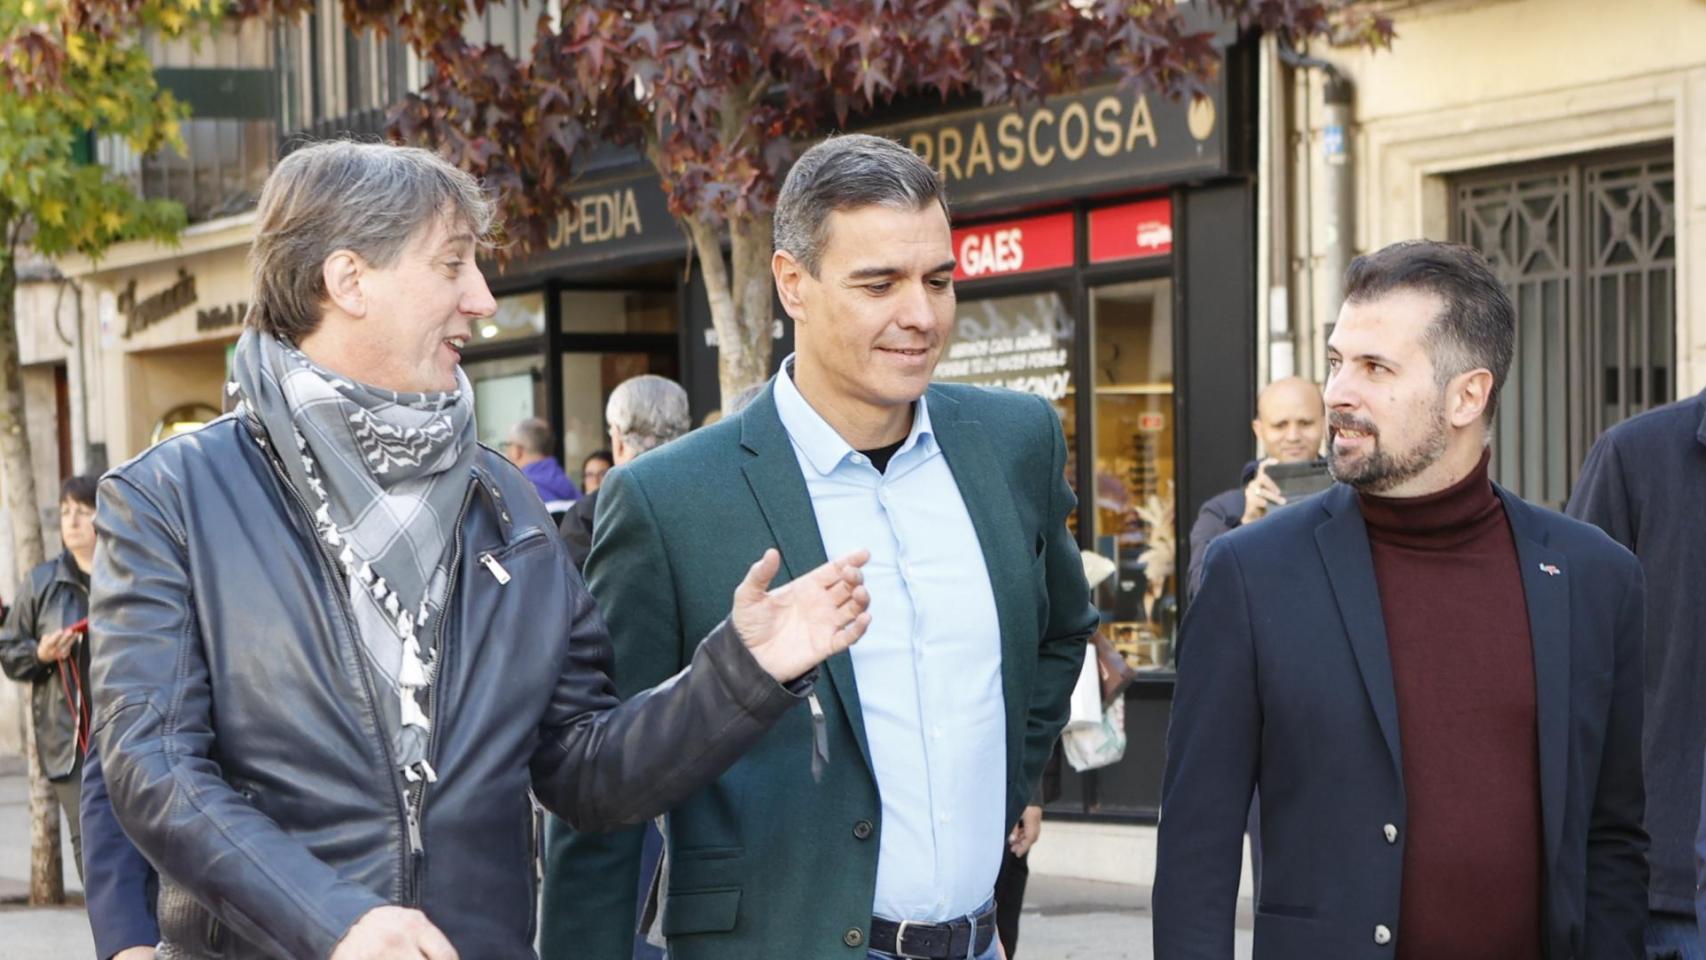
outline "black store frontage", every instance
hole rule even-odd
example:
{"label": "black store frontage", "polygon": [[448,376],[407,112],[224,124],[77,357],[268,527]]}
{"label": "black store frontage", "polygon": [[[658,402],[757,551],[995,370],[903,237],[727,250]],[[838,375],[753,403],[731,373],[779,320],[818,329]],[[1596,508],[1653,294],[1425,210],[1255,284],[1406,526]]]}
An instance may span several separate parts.
{"label": "black store frontage", "polygon": [[[1080,500],[1073,527],[1081,548],[1107,557],[1116,571],[1095,593],[1108,637],[1142,673],[1126,694],[1127,751],[1121,763],[1082,775],[1069,770],[1051,815],[1151,822],[1157,812],[1188,531],[1201,502],[1234,484],[1249,454],[1255,370],[1256,198],[1253,174],[1253,79],[1237,47],[1210,99],[1193,104],[1109,85],[1030,107],[941,112],[868,129],[904,142],[943,171],[954,214],[958,321],[937,377],[1006,386],[1046,396],[1060,413],[1070,449],[1068,476]],[[552,230],[549,250],[491,277],[501,308],[466,354],[483,438],[491,443],[523,416],[543,416],[555,426],[571,476],[586,453],[604,445],[602,410],[611,388],[630,376],[650,372],[677,378],[689,391],[696,421],[719,406],[715,338],[685,237],[670,216],[655,178],[632,166],[589,171],[575,193],[579,217]],[[786,324],[777,322],[776,361],[792,347]]]}

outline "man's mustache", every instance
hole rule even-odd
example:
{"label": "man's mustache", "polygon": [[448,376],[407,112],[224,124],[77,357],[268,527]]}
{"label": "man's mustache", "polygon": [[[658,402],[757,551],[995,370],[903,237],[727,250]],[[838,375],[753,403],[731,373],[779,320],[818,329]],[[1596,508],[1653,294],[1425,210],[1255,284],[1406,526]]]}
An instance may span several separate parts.
{"label": "man's mustache", "polygon": [[1350,430],[1368,435],[1372,437],[1378,437],[1378,427],[1370,421],[1364,420],[1346,414],[1335,414],[1329,416],[1329,426],[1333,431]]}

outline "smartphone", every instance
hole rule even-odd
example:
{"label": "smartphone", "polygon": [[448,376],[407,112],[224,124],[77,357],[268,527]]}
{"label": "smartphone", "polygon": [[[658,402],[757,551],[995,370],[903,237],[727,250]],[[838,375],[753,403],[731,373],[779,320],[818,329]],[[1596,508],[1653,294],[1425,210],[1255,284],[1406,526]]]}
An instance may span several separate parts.
{"label": "smartphone", "polygon": [[1286,500],[1286,506],[1332,487],[1334,481],[1329,471],[1327,459],[1321,458],[1315,460],[1275,464],[1266,468],[1266,475],[1273,480]]}

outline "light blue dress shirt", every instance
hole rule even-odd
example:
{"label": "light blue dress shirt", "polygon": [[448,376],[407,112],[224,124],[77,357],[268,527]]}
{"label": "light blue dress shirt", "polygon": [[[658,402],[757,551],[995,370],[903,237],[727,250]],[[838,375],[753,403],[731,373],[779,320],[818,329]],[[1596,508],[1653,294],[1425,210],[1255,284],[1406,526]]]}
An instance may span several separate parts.
{"label": "light blue dress shirt", "polygon": [[925,399],[917,401],[912,431],[881,474],[808,404],[786,372],[776,377],[775,402],[805,478],[827,556],[834,557],[865,547],[872,555],[865,569],[872,621],[865,635],[851,650],[858,695],[881,802],[880,846],[873,913],[891,920],[945,921],[973,913],[990,899],[1006,839],[1006,717],[1002,684],[1000,631],[994,597],[979,539],[948,463],[933,435]]}

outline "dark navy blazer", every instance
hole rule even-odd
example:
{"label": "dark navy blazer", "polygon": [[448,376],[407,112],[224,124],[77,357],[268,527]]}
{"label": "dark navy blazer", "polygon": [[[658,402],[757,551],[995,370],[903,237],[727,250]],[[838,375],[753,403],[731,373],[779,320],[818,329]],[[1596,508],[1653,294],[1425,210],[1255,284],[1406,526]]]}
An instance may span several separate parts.
{"label": "dark navy blazer", "polygon": [[98,958],[104,960],[131,946],[155,946],[160,939],[156,916],[158,878],[153,868],[125,835],[114,813],[97,754],[92,746],[85,758],[80,799],[80,821],[83,840],[86,911],[90,920]]}
{"label": "dark navy blazer", "polygon": [[[1219,538],[1208,554],[1204,582],[1183,623],[1165,777],[1153,906],[1155,957],[1230,959],[1246,806],[1259,783],[1264,870],[1253,932],[1257,960],[1390,959],[1404,930],[1399,911],[1406,815],[1397,709],[1386,632],[1367,534],[1354,491],[1342,485]],[[1545,876],[1543,938],[1549,960],[1639,960],[1647,909],[1641,754],[1643,581],[1636,559],[1595,528],[1531,505],[1500,489],[1519,555],[1534,650]]]}

